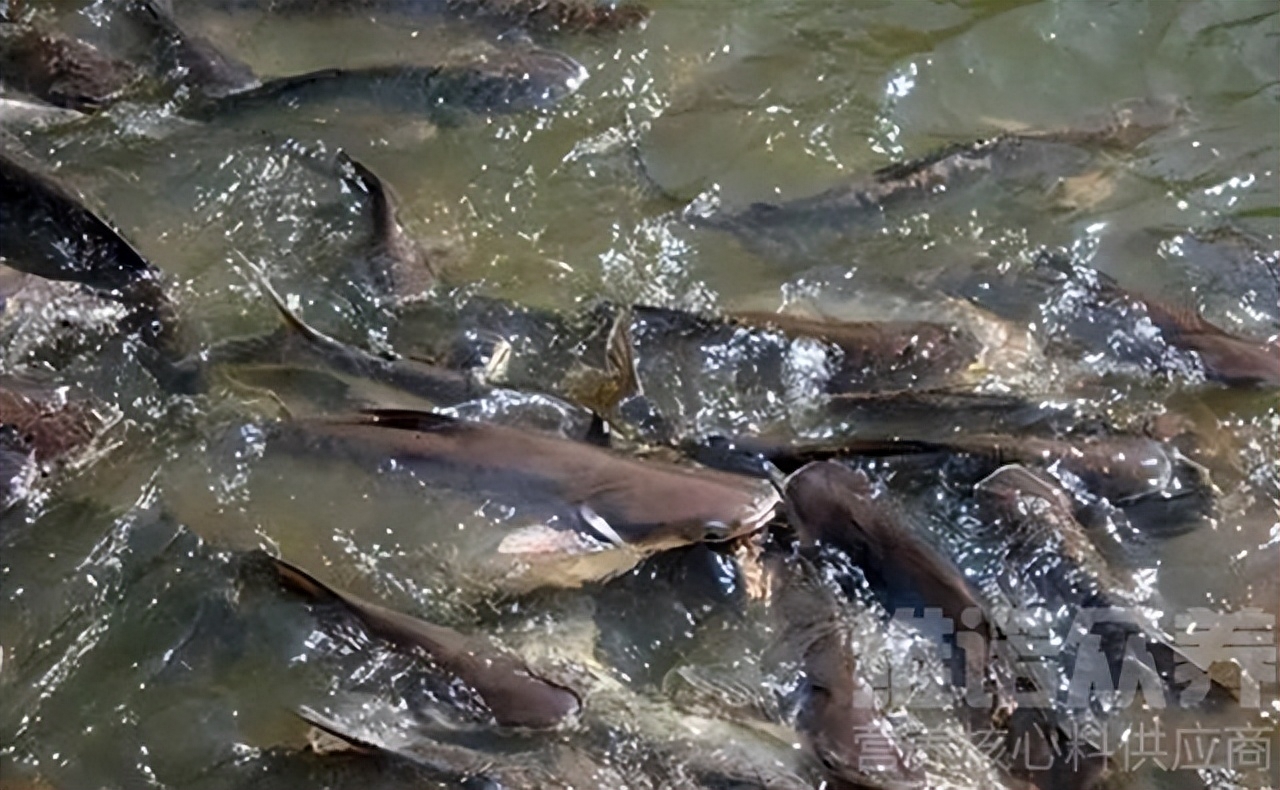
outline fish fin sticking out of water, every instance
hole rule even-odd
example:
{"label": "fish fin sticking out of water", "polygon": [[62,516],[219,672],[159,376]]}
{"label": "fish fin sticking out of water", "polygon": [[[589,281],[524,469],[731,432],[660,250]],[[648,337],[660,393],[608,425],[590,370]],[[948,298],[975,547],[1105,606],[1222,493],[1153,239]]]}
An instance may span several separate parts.
{"label": "fish fin sticking out of water", "polygon": [[373,634],[404,647],[420,649],[442,668],[456,675],[476,691],[498,723],[507,727],[544,728],[558,726],[582,707],[579,697],[568,689],[543,680],[532,674],[521,661],[483,640],[366,601],[328,586],[300,568],[277,558],[269,557],[269,561],[285,586],[316,602],[340,604]]}
{"label": "fish fin sticking out of water", "polygon": [[146,29],[147,34],[161,50],[160,59],[167,77],[184,84],[192,91],[211,98],[219,98],[256,87],[261,83],[248,65],[222,51],[205,37],[188,33],[174,18],[171,0],[127,0],[125,8],[130,19]]}
{"label": "fish fin sticking out of water", "polygon": [[307,324],[300,316],[289,307],[282,296],[273,286],[263,273],[255,269],[256,280],[258,285],[264,291],[282,319],[287,329],[311,343],[328,346],[332,345],[343,346],[341,343]]}
{"label": "fish fin sticking out of water", "polygon": [[369,168],[343,151],[338,151],[337,162],[343,172],[343,179],[353,188],[366,194],[370,202],[373,238],[370,279],[380,294],[389,294],[400,300],[409,299],[419,296],[434,287],[439,273],[422,248],[406,234],[398,218],[399,199],[394,190]]}
{"label": "fish fin sticking out of water", "polygon": [[335,721],[323,716],[309,707],[303,706],[294,711],[295,715],[315,731],[308,734],[308,748],[318,754],[332,754],[345,751],[371,755],[380,753],[382,749],[377,745],[362,739],[353,733],[346,730]]}

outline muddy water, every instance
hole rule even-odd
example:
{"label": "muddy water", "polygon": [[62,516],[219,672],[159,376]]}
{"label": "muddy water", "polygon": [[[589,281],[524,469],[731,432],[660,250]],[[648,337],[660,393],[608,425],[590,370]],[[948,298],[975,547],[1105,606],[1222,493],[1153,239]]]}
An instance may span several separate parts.
{"label": "muddy water", "polygon": [[[1064,249],[1127,286],[1259,339],[1280,332],[1274,254],[1280,243],[1280,17],[1273,3],[875,2],[658,2],[646,29],[617,35],[547,38],[590,70],[581,90],[554,110],[436,125],[419,116],[340,103],[193,123],[162,103],[124,102],[89,120],[23,133],[21,145],[94,200],[166,274],[196,343],[273,328],[277,318],[247,277],[251,261],[319,328],[355,343],[389,344],[404,352],[439,350],[453,307],[481,296],[567,316],[603,301],[700,310],[773,310],[788,304],[841,318],[945,318],[955,306],[939,293],[963,294],[1028,328],[1051,357],[1003,383],[1050,397],[1083,380],[1088,407],[1121,423],[1167,409],[1191,416],[1201,434],[1200,455],[1221,491],[1213,517],[1192,530],[1150,540],[1139,551],[1166,627],[1190,609],[1278,611],[1280,554],[1280,410],[1273,395],[1196,387],[1194,368],[1159,371],[1123,305],[1090,345],[1053,342],[1081,320],[1071,292],[1035,285],[1028,291],[998,287],[1045,246]],[[700,548],[652,559],[607,586],[515,597],[484,565],[501,506],[460,504],[385,467],[370,475],[334,458],[303,460],[264,453],[265,431],[281,407],[265,389],[221,384],[207,397],[165,397],[107,334],[67,339],[57,320],[36,314],[6,323],[0,370],[54,369],[117,417],[90,458],[50,479],[34,502],[0,517],[0,777],[39,778],[56,788],[408,785],[418,778],[296,754],[304,730],[288,712],[300,705],[338,710],[363,693],[428,711],[447,708],[410,665],[352,633],[328,629],[243,562],[237,551],[266,546],[358,593],[579,666],[609,666],[599,722],[555,737],[599,763],[585,786],[677,786],[690,756],[657,748],[682,676],[786,692],[795,667],[772,657],[769,618],[748,602],[727,558]],[[1131,98],[1172,97],[1187,111],[1134,149],[1096,155],[1072,180],[980,185],[937,205],[906,207],[867,224],[787,244],[758,243],[684,220],[686,203],[727,211],[811,195],[874,169],[1003,131],[1063,127]],[[184,20],[267,76],[479,50],[492,30],[397,15],[297,16],[179,6]],[[688,431],[839,434],[848,427],[815,417],[804,347],[785,361],[780,392],[740,372],[751,354],[727,345],[702,359],[641,355],[656,396]],[[393,317],[349,281],[365,230],[363,202],[325,167],[341,147],[395,185],[408,233],[427,242],[447,268],[435,302]],[[989,787],[991,769],[948,716],[898,704],[890,709],[939,786]],[[965,509],[929,482],[904,487],[917,530],[964,561],[978,586],[999,587]],[[927,657],[905,680],[922,695],[939,673],[920,637],[856,611],[852,616],[869,671],[882,670],[913,648]],[[1250,722],[1272,738],[1271,768],[1242,774],[1242,787],[1277,786],[1274,684],[1260,711],[1211,717],[1166,711],[1162,762],[1172,763],[1176,728],[1224,729]],[[582,349],[538,316],[512,364],[537,385]],[[120,43],[97,8],[62,2],[37,13],[105,46]],[[1194,772],[1161,773],[1132,763],[1118,786],[1200,786]],[[1204,240],[1228,224],[1272,254],[1271,273],[1228,240]],[[90,310],[68,295],[59,309]]]}

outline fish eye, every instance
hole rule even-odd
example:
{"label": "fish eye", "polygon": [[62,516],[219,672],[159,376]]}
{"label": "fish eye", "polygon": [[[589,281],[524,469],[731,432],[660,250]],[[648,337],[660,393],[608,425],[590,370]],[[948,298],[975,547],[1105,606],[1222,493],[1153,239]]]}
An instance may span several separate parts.
{"label": "fish eye", "polygon": [[718,521],[710,521],[703,524],[703,539],[709,541],[720,541],[727,540],[731,535],[730,527],[725,523]]}

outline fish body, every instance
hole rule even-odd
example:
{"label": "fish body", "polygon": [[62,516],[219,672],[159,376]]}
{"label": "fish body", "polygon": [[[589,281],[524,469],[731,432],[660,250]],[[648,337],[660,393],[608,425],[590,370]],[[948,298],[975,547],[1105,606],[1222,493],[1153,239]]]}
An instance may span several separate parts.
{"label": "fish body", "polygon": [[0,152],[0,258],[10,267],[45,279],[72,282],[87,286],[129,308],[119,327],[143,341],[137,359],[164,387],[182,389],[175,363],[186,354],[185,340],[176,309],[163,288],[161,272],[144,258],[123,236],[68,189],[20,161],[10,152]]}
{"label": "fish body", "polygon": [[410,358],[392,358],[373,354],[341,342],[313,328],[288,307],[271,285],[264,280],[260,282],[285,324],[279,330],[265,335],[227,340],[183,361],[180,365],[191,373],[202,377],[213,367],[308,369],[328,371],[354,381],[370,381],[407,393],[438,406],[450,406],[475,398],[487,392],[488,388],[473,375]]}
{"label": "fish body", "polygon": [[284,585],[316,602],[339,604],[372,633],[402,647],[421,650],[443,669],[455,675],[478,693],[498,723],[506,726],[530,728],[555,727],[579,711],[581,701],[572,691],[537,677],[519,660],[486,641],[366,601],[322,583],[305,571],[282,560],[271,557],[271,563]]}
{"label": "fish body", "polygon": [[152,41],[158,61],[169,78],[187,86],[198,94],[208,97],[222,97],[256,87],[260,82],[249,66],[222,51],[206,38],[188,32],[177,22],[168,6],[168,0],[126,0],[125,8],[129,19],[142,29],[146,38]]}
{"label": "fish body", "polygon": [[194,110],[199,117],[212,118],[265,106],[304,107],[349,100],[368,106],[429,116],[441,122],[452,122],[460,112],[485,113],[515,113],[548,108],[574,93],[588,76],[584,67],[563,53],[526,46],[508,47],[466,62],[429,65],[390,65],[359,68],[331,68],[267,80],[257,87],[210,102]]}
{"label": "fish body", "polygon": [[839,617],[839,602],[820,580],[818,569],[803,556],[770,562],[773,591],[769,599],[780,642],[789,655],[794,653],[801,676],[796,724],[809,750],[817,757],[832,788],[924,788],[924,773],[909,765],[902,749],[893,739],[888,725],[879,711],[870,682],[861,674],[850,636]]}
{"label": "fish body", "polygon": [[695,204],[685,214],[692,224],[728,230],[750,247],[769,255],[785,257],[827,240],[840,240],[856,227],[880,222],[886,213],[912,207],[924,208],[945,197],[986,182],[1036,185],[1045,191],[1065,178],[1083,172],[1096,157],[1090,149],[1132,147],[1177,119],[1179,108],[1171,102],[1139,101],[1125,103],[1113,111],[1074,128],[1038,131],[1028,130],[1003,133],[989,139],[950,145],[923,157],[886,167],[814,195],[780,203],[757,202],[740,211],[700,212]]}
{"label": "fish body", "polygon": [[131,64],[108,55],[87,42],[15,23],[0,23],[0,74],[5,84],[61,108],[86,112],[99,109],[119,98],[138,81],[140,74]]}
{"label": "fish body", "polygon": [[537,504],[573,518],[586,533],[603,535],[608,541],[650,551],[709,540],[727,540],[758,529],[772,517],[779,498],[768,484],[721,473],[623,457],[595,446],[510,427],[462,421],[429,412],[374,410],[359,417],[300,421],[284,426],[301,437],[338,442],[351,451],[377,458],[388,458],[416,473],[421,479],[522,504]]}
{"label": "fish body", "polygon": [[607,33],[642,26],[650,16],[649,8],[630,0],[614,3],[602,3],[595,0],[268,0],[224,0],[223,5],[268,6],[274,12],[287,15],[310,14],[399,14],[411,16],[444,15],[492,23],[507,28],[513,27],[534,32]]}
{"label": "fish body", "polygon": [[908,529],[885,497],[876,495],[866,474],[829,461],[818,461],[805,466],[786,479],[785,498],[789,522],[794,526],[803,545],[827,544],[840,550],[862,571],[873,592],[890,613],[900,606],[940,608],[945,616],[958,623],[966,609],[982,609],[960,570],[947,558]]}
{"label": "fish body", "polygon": [[931,321],[831,321],[778,313],[743,312],[730,314],[730,320],[750,326],[774,328],[792,338],[803,337],[815,339],[835,346],[841,353],[839,369],[828,383],[828,390],[837,393],[869,388],[867,382],[874,382],[876,388],[894,388],[891,382],[900,380],[904,387],[923,379],[937,379],[958,373],[976,361],[980,348],[976,338],[959,328]]}

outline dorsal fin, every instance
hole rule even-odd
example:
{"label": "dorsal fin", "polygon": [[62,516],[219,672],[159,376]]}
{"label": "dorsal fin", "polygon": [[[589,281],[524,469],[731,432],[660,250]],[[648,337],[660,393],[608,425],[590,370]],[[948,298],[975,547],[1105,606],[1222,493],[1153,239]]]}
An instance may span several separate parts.
{"label": "dorsal fin", "polygon": [[309,342],[331,344],[337,341],[308,325],[304,320],[288,307],[283,298],[274,288],[264,274],[255,269],[254,272],[259,285],[264,290],[282,318],[286,327],[302,336]]}
{"label": "dorsal fin", "polygon": [[320,602],[339,600],[341,598],[333,590],[300,568],[279,558],[268,555],[268,559],[282,582],[289,588],[315,601]]}

